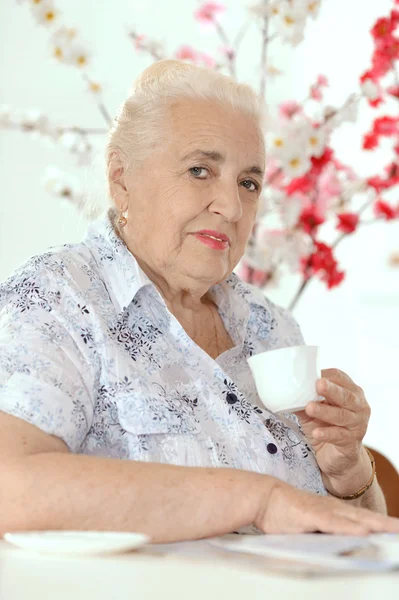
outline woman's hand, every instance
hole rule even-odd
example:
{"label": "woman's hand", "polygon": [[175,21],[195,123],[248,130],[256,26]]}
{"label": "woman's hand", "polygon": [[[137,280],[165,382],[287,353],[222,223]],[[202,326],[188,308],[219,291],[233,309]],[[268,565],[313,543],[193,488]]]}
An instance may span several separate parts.
{"label": "woman's hand", "polygon": [[369,458],[362,444],[367,428],[370,415],[370,408],[365,398],[363,390],[354,383],[347,374],[337,369],[322,370],[322,378],[317,383],[317,392],[326,399],[320,402],[310,402],[303,411],[296,412],[304,432],[315,453],[317,462],[322,473],[324,484],[328,490],[337,495],[348,495],[356,492],[367,483],[372,474],[372,470]]}
{"label": "woman's hand", "polygon": [[321,496],[298,489],[279,480],[265,497],[254,522],[255,526],[264,533],[276,534],[293,533],[320,532],[345,535],[365,535],[375,532],[399,533],[399,519],[376,513],[370,510],[349,505],[341,500],[326,496]]}

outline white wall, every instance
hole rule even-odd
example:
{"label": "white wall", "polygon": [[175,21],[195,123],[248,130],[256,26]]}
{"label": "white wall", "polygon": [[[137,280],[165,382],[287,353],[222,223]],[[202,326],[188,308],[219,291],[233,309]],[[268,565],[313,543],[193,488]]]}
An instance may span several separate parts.
{"label": "white wall", "polygon": [[[399,397],[396,370],[399,354],[399,270],[389,272],[386,266],[387,254],[399,248],[398,224],[370,228],[344,243],[338,255],[348,270],[348,281],[339,289],[329,293],[318,283],[309,287],[296,311],[308,342],[322,345],[322,367],[333,366],[345,369],[366,391],[374,412],[366,442],[385,452],[399,466],[399,446],[396,441],[396,431],[399,421]],[[31,255],[43,251],[50,245],[80,240],[86,228],[86,223],[71,206],[50,197],[41,189],[40,178],[47,164],[55,164],[82,177],[82,170],[75,167],[72,157],[63,149],[47,146],[18,132],[0,131],[0,174],[2,185],[0,205],[0,279],[4,278],[19,264]],[[105,101],[110,113],[114,113],[134,78],[151,60],[134,52],[125,34],[128,25],[134,25],[138,31],[164,40],[170,52],[181,43],[189,43],[210,53],[221,45],[213,36],[203,37],[191,15],[198,3],[194,0],[158,0],[147,3],[136,3],[126,0],[110,2],[59,0],[57,4],[63,11],[65,24],[77,27],[83,40],[87,40],[92,51],[94,74],[105,87]],[[17,109],[39,108],[64,125],[99,127],[105,125],[76,69],[61,66],[48,59],[47,32],[35,25],[28,9],[13,2],[1,2],[0,7],[0,103],[9,104]],[[324,0],[321,18],[310,26],[306,42],[294,52],[278,45],[270,48],[274,63],[287,69],[290,76],[270,84],[270,99],[274,101],[288,97],[303,98],[308,85],[314,76],[322,72],[329,76],[332,88],[330,101],[339,101],[352,91],[357,77],[367,66],[371,48],[368,31],[374,19],[390,7],[390,1],[366,2],[362,0]],[[375,169],[375,157],[366,157],[359,150],[359,132],[366,127],[370,115],[365,110],[360,124],[354,128],[348,127],[337,143],[341,158],[351,160],[364,175]],[[258,84],[256,73],[259,57],[257,31],[253,28],[244,45],[239,65],[241,79]],[[243,18],[246,1],[228,0],[232,11],[226,26],[233,33],[238,29]],[[271,297],[286,305],[295,281],[270,291]],[[98,150],[101,154],[103,141],[99,139]]]}

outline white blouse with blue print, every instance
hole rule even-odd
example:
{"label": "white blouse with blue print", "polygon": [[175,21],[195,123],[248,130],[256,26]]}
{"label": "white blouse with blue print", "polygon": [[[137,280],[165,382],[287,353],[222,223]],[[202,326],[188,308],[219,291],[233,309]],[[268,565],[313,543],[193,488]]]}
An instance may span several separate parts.
{"label": "white blouse with blue print", "polygon": [[73,453],[199,467],[230,467],[272,475],[296,487],[322,495],[326,493],[314,454],[301,431],[296,417],[286,412],[281,419],[260,402],[246,358],[259,352],[304,343],[298,326],[290,314],[267,299],[260,290],[244,282],[233,272],[226,281],[211,287],[210,293],[235,346],[214,359],[196,345],[168,309],[161,295],[114,230],[110,210],[90,225],[83,242],[50,248],[46,253],[32,257],[0,285],[0,410],[18,417],[63,440]]}

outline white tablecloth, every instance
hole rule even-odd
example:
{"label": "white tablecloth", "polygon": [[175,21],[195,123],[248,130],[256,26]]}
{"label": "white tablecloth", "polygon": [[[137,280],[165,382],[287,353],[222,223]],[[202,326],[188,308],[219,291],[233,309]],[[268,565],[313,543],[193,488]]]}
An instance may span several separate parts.
{"label": "white tablecloth", "polygon": [[314,576],[310,578],[299,574],[289,574],[279,571],[267,558],[231,553],[211,548],[203,541],[155,547],[125,554],[96,557],[66,557],[41,555],[17,548],[0,539],[0,600],[47,600],[51,598],[58,600],[123,600],[127,599],[142,600],[164,599],[183,600],[206,600],[217,599],[236,600],[277,599],[336,600],[341,597],[353,600],[375,600],[379,598],[399,598],[399,572],[370,575],[354,575]]}

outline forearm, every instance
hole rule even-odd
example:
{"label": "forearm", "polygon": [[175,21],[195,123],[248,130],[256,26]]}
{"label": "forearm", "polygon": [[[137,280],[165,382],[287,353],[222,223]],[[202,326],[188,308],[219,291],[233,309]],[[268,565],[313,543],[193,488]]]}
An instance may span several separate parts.
{"label": "forearm", "polygon": [[60,453],[41,453],[27,457],[2,468],[1,487],[0,535],[7,531],[52,529],[137,531],[148,534],[153,542],[161,543],[221,535],[252,524],[259,509],[260,498],[267,500],[268,495],[277,480],[272,477],[235,469],[196,468]]}

